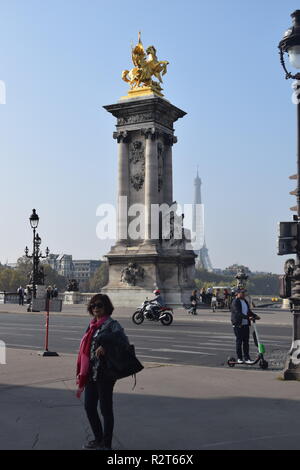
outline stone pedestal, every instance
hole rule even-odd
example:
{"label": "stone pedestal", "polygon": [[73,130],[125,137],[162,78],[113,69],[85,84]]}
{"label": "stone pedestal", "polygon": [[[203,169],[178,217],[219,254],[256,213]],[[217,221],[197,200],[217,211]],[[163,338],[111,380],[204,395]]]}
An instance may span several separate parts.
{"label": "stone pedestal", "polygon": [[290,310],[290,300],[288,299],[283,299],[281,308],[284,309]]}
{"label": "stone pedestal", "polygon": [[44,299],[46,295],[46,289],[45,285],[36,285],[36,299]]}
{"label": "stone pedestal", "polygon": [[[118,217],[117,226],[118,240],[107,255],[109,266],[109,283],[100,291],[109,295],[116,306],[130,306],[135,307],[144,300],[146,296],[153,298],[153,290],[159,288],[166,303],[170,305],[181,305],[189,302],[189,297],[194,286],[195,255],[193,250],[186,250],[184,240],[174,240],[174,236],[170,235],[170,240],[163,240],[162,217],[155,218],[152,211],[153,205],[167,204],[171,206],[173,202],[172,159],[172,148],[177,139],[174,135],[173,122],[187,114],[164,99],[153,94],[133,99],[124,99],[113,105],[103,107],[117,118],[117,130],[113,135],[118,144]],[[133,237],[131,228],[135,226],[139,228],[139,233]],[[142,214],[137,225],[136,221],[142,208]]]}
{"label": "stone pedestal", "polygon": [[43,311],[44,309],[44,303],[46,296],[46,290],[45,285],[36,285],[36,295],[35,299],[32,299],[31,302],[30,306],[28,307],[28,311],[36,312]]}
{"label": "stone pedestal", "polygon": [[74,291],[66,291],[65,293],[64,291],[63,303],[66,304],[79,304],[81,300],[81,296],[80,292]]}

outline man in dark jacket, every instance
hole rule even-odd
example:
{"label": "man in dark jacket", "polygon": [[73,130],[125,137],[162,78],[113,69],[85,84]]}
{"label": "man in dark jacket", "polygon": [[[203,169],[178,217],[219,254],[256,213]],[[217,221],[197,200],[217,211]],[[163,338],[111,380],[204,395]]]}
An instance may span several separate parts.
{"label": "man in dark jacket", "polygon": [[[255,314],[251,311],[248,303],[245,299],[245,290],[240,288],[237,292],[236,297],[232,302],[231,307],[231,320],[236,338],[236,344],[237,362],[242,364],[243,363],[251,364],[252,363],[251,359],[249,355],[249,340],[250,324],[251,320],[258,320],[261,318]],[[244,355],[244,361],[243,358],[243,353]]]}

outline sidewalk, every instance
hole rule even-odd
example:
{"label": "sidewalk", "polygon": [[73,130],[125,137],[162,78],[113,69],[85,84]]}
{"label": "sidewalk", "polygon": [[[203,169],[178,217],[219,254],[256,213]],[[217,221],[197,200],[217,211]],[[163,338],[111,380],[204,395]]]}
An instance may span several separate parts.
{"label": "sidewalk", "polygon": [[[115,417],[115,432],[113,446],[115,450],[155,449],[300,449],[299,416],[300,412],[299,383],[278,380],[279,372],[222,368],[212,368],[192,366],[177,366],[148,363],[143,371],[137,375],[137,387],[132,391],[133,382],[130,377],[117,382],[114,395]],[[7,365],[0,365],[0,414],[1,418],[0,437],[0,449],[80,449],[84,441],[91,437],[82,402],[76,399],[74,375],[76,359],[74,355],[63,354],[59,357],[44,358],[37,355],[36,351],[7,349]]]}
{"label": "sidewalk", "polygon": [[[193,322],[219,322],[226,323],[230,322],[230,312],[226,309],[214,312],[210,309],[206,309],[202,308],[197,310],[198,314],[194,316],[190,314],[183,308],[176,308],[174,311],[174,320],[178,319],[179,320]],[[253,310],[262,317],[258,324],[264,325],[285,326],[292,326],[292,315],[290,311],[279,308],[267,309],[269,308],[257,308]],[[87,316],[86,306],[81,304],[77,305],[63,305],[61,313],[51,313],[51,315],[61,315]],[[19,313],[23,315],[27,314],[26,307],[13,304],[0,304],[0,313]],[[116,319],[130,318],[134,312],[134,309],[126,307],[124,308],[116,308],[113,314]],[[35,313],[29,312],[30,315],[35,314],[40,315],[44,313],[42,312]]]}

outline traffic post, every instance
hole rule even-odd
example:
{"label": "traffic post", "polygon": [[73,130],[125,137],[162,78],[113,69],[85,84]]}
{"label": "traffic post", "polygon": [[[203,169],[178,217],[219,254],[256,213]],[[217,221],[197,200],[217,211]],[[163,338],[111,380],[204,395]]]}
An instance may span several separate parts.
{"label": "traffic post", "polygon": [[59,356],[58,352],[49,351],[48,347],[49,345],[49,331],[50,315],[50,311],[61,311],[62,304],[62,300],[51,300],[47,298],[43,301],[44,303],[44,307],[46,314],[46,322],[45,343],[45,347],[44,351],[40,351],[38,354],[44,357],[48,357]]}

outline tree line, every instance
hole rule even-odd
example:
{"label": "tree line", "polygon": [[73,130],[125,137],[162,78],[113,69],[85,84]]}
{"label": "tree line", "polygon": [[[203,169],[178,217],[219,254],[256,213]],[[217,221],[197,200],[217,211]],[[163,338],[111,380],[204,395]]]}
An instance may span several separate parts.
{"label": "tree line", "polygon": [[[24,256],[18,259],[16,268],[11,268],[0,264],[0,291],[15,292],[20,285],[25,286],[29,283],[29,277],[32,270],[32,261]],[[247,283],[247,288],[250,294],[279,296],[279,276],[275,274],[253,274],[247,267],[245,270],[249,277]],[[195,284],[198,289],[216,286],[228,286],[226,287],[236,286],[235,271],[228,268],[221,273],[209,272],[203,269],[196,269],[195,280]],[[94,292],[98,292],[108,283],[108,263],[103,261],[98,269],[85,287],[85,291]],[[56,285],[60,292],[67,290],[68,280],[66,277],[60,275],[46,263],[42,262],[45,275],[45,285]]]}
{"label": "tree line", "polygon": [[[29,280],[32,269],[32,260],[23,256],[17,260],[17,266],[14,268],[9,267],[0,263],[0,291],[12,292],[10,293],[16,292],[19,286],[24,287],[29,284]],[[43,267],[45,276],[45,286],[50,286],[56,285],[56,286],[60,292],[66,291],[68,284],[68,280],[66,277],[59,275],[56,271],[51,268],[51,266],[45,262],[41,262]],[[102,287],[108,283],[108,268],[107,263],[103,262],[85,287],[84,291],[95,292],[99,292]]]}
{"label": "tree line", "polygon": [[[249,276],[246,284],[249,294],[256,295],[266,295],[279,296],[279,275],[270,273],[264,274],[255,274],[250,271],[246,273]],[[196,269],[195,282],[196,286],[198,289],[216,286],[223,286],[232,287],[237,285],[235,277],[235,273],[229,271],[228,273],[217,273]]]}

